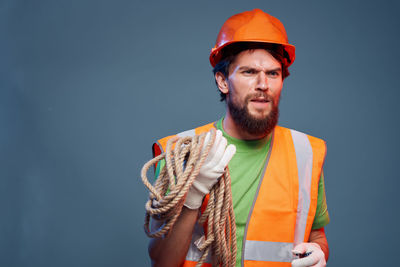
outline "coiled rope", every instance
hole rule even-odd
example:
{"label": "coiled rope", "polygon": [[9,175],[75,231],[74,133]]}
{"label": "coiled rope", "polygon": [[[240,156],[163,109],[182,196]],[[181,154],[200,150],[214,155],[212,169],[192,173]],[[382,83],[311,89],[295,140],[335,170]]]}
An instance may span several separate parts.
{"label": "coiled rope", "polygon": [[[141,173],[142,181],[149,191],[149,199],[145,206],[146,211],[144,228],[147,235],[152,238],[165,237],[169,233],[180,214],[188,191],[198,174],[203,163],[206,158],[211,147],[215,140],[216,131],[212,128],[210,142],[202,150],[206,134],[196,135],[192,137],[175,137],[170,139],[167,143],[166,152],[161,154],[147,162],[143,167]],[[211,190],[209,194],[209,199],[206,208],[197,221],[201,225],[207,221],[207,235],[204,240],[199,242],[198,248],[202,252],[202,256],[196,266],[201,266],[209,254],[211,249],[214,253],[212,258],[213,266],[235,266],[237,249],[236,246],[236,228],[232,202],[231,187],[231,182],[228,167],[225,172]],[[165,158],[165,165],[160,172],[154,186],[148,181],[147,174],[149,168]],[[164,221],[164,225],[152,232],[150,228],[150,218]]]}

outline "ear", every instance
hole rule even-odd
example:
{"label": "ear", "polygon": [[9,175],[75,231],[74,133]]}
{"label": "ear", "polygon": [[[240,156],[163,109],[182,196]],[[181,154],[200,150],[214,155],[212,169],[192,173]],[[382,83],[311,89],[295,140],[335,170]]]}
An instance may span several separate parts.
{"label": "ear", "polygon": [[217,72],[215,75],[215,79],[218,87],[219,89],[222,93],[227,94],[229,92],[229,88],[227,79],[221,72]]}

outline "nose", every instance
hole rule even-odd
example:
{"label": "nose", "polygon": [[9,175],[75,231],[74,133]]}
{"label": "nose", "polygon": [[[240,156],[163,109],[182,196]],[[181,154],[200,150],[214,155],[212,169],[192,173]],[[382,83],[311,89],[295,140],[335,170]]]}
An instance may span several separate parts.
{"label": "nose", "polygon": [[268,90],[268,76],[262,71],[260,71],[257,76],[257,90],[261,90],[263,91]]}

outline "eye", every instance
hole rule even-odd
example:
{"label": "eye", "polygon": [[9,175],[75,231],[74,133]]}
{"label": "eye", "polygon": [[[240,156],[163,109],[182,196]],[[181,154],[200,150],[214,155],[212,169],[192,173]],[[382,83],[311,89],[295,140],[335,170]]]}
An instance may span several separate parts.
{"label": "eye", "polygon": [[254,74],[255,72],[255,70],[251,69],[247,69],[243,71],[243,73],[248,74]]}
{"label": "eye", "polygon": [[270,71],[272,72],[268,72],[268,75],[271,77],[279,77],[280,76],[280,72],[276,71]]}

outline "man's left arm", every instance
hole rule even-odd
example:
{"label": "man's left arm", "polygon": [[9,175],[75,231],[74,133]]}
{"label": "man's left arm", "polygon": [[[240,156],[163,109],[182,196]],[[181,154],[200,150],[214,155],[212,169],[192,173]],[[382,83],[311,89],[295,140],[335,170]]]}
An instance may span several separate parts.
{"label": "man's left arm", "polygon": [[317,208],[314,220],[310,234],[308,242],[313,243],[317,243],[321,248],[325,255],[325,259],[327,262],[329,255],[329,248],[327,239],[325,233],[324,227],[328,224],[330,220],[328,211],[327,207],[325,189],[324,174],[322,170],[318,188],[318,193]]}
{"label": "man's left arm", "polygon": [[329,253],[329,248],[324,228],[322,227],[323,228],[311,230],[309,241],[311,243],[317,243],[321,248],[325,255],[325,260],[328,261]]}
{"label": "man's left arm", "polygon": [[291,265],[294,267],[317,266],[326,266],[326,262],[329,256],[329,248],[327,240],[324,229],[324,226],[328,224],[330,219],[328,214],[326,202],[324,180],[324,176],[321,172],[321,177],[319,182],[318,193],[318,201],[316,213],[316,216],[313,223],[312,229],[309,236],[308,242],[299,244],[294,248],[293,252],[297,254],[304,254],[308,255],[302,258],[293,260]]}

